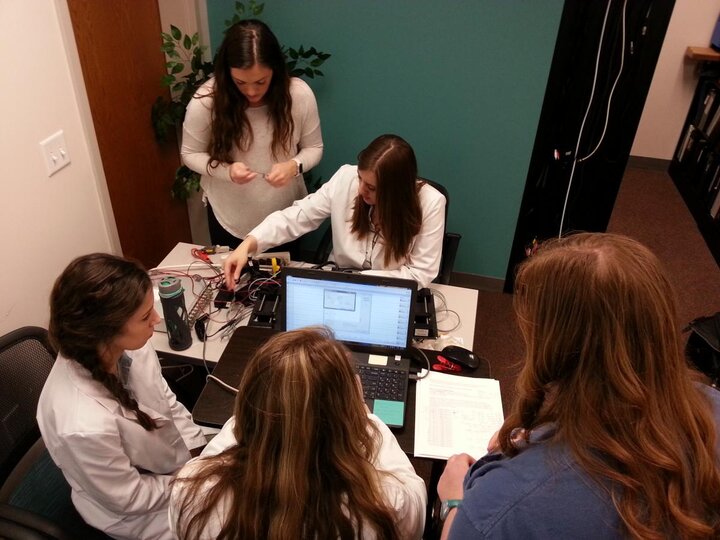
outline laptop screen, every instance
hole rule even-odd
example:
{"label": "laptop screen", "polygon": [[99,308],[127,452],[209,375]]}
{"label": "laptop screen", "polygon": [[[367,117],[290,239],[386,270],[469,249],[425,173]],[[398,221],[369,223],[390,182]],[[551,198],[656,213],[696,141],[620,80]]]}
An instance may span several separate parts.
{"label": "laptop screen", "polygon": [[283,271],[283,326],[286,331],[309,326],[322,325],[329,327],[334,333],[336,338],[352,348],[395,354],[407,348],[411,339],[416,283],[410,280],[286,267]]}

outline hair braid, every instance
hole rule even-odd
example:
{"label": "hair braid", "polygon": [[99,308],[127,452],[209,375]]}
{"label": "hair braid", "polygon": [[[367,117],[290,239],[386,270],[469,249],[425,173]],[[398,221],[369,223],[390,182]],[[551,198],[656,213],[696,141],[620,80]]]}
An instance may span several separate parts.
{"label": "hair braid", "polygon": [[133,411],[136,415],[139,423],[145,430],[150,431],[158,428],[155,422],[147,413],[140,410],[137,402],[131,395],[123,385],[117,376],[104,370],[100,364],[96,364],[91,372],[93,379],[101,383],[117,400],[122,406]]}
{"label": "hair braid", "polygon": [[94,380],[102,384],[119,403],[124,407],[133,411],[136,415],[140,424],[145,430],[150,431],[157,429],[157,425],[152,418],[140,409],[137,402],[125,388],[119,378],[115,375],[106,371],[103,367],[99,359],[90,353],[86,355],[76,357],[76,361],[88,370]]}

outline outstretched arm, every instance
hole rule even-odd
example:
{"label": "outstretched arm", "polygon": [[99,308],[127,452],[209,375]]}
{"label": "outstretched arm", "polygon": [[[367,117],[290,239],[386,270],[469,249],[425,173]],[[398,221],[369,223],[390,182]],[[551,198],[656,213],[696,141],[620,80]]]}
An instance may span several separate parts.
{"label": "outstretched arm", "polygon": [[255,254],[257,250],[257,241],[254,236],[248,235],[243,241],[228,257],[224,263],[224,271],[226,287],[231,291],[235,289],[235,283],[239,280],[242,269],[247,265],[248,257]]}

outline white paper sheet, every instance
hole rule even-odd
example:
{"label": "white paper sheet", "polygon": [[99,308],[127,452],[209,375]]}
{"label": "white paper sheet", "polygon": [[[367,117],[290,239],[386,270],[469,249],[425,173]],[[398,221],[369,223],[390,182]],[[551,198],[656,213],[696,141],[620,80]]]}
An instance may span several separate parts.
{"label": "white paper sheet", "polygon": [[504,420],[499,382],[493,379],[464,377],[436,372],[430,372],[427,377],[418,381],[416,390],[415,440],[415,456],[446,459],[457,453],[468,453],[477,459],[486,454],[488,441],[501,426]]}

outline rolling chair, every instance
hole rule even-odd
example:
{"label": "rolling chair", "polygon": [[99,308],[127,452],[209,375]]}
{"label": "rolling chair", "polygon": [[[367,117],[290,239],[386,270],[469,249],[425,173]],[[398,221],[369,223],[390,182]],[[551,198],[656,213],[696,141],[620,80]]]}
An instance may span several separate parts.
{"label": "rolling chair", "polygon": [[53,462],[42,440],[36,421],[36,412],[40,393],[54,363],[55,355],[48,341],[47,331],[43,328],[27,326],[0,337],[0,483],[0,538],[17,539],[32,539],[109,538],[86,524],[74,508],[71,499],[71,490],[61,471]]}
{"label": "rolling chair", "polygon": [[0,479],[4,480],[15,466],[40,436],[36,420],[36,412],[40,393],[54,363],[55,355],[49,343],[46,330],[38,327],[26,326],[0,337]]}
{"label": "rolling chair", "polygon": [[[439,272],[433,283],[445,284],[449,284],[456,256],[461,238],[460,234],[447,232],[447,218],[449,210],[449,195],[447,189],[437,182],[423,178],[418,178],[433,187],[443,195],[446,201],[445,216],[445,228]],[[331,226],[327,228],[321,239],[315,252],[313,263],[318,264],[323,264],[327,261],[332,250],[332,233]]]}

